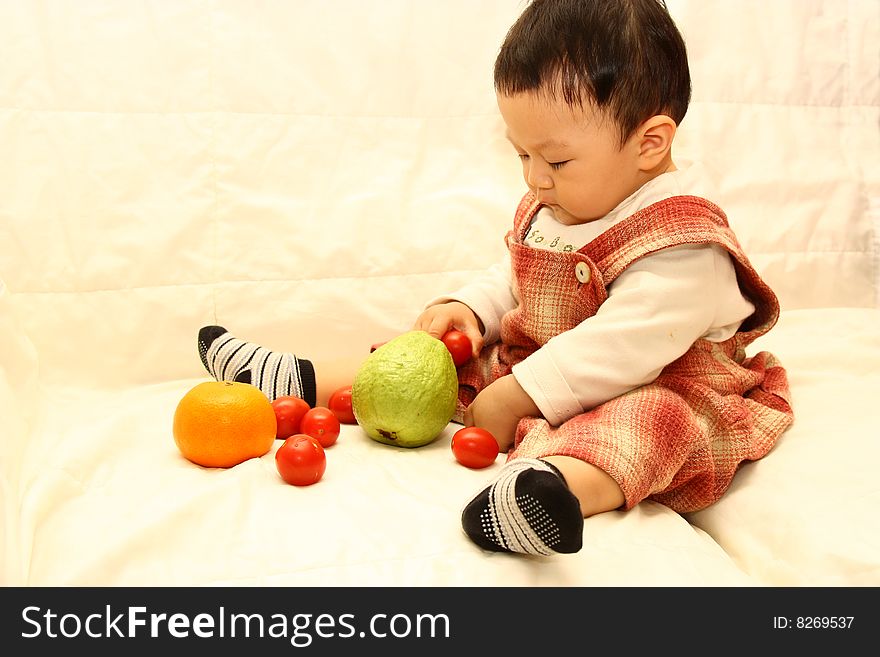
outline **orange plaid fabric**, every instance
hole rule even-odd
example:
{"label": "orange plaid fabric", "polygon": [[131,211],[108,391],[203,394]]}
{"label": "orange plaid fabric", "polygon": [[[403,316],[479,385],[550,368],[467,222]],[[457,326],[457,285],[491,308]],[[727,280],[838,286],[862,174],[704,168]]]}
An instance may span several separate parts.
{"label": "orange plaid fabric", "polygon": [[[555,427],[542,418],[523,418],[518,426],[514,446],[507,458],[568,455],[596,465],[613,477],[623,490],[627,510],[645,499],[653,499],[681,513],[703,509],[722,497],[741,462],[763,458],[793,421],[786,372],[773,355],[764,351],[748,358],[744,348],[775,325],[779,314],[778,299],[753,268],[734,235],[722,210],[707,200],[689,196],[672,197],[643,209],[617,224],[577,252],[563,253],[534,249],[522,244],[530,223],[540,206],[530,192],[520,202],[512,229],[506,237],[521,303],[501,319],[501,342],[486,346],[480,356],[461,367],[458,419],[479,391],[555,336],[594,315],[607,297],[607,288],[633,261],[663,248],[692,243],[714,243],[726,249],[733,258],[741,288],[757,309],[734,336],[721,344],[699,339],[683,356],[666,366],[654,382],[618,396]],[[582,284],[584,264],[591,272],[588,282]]]}

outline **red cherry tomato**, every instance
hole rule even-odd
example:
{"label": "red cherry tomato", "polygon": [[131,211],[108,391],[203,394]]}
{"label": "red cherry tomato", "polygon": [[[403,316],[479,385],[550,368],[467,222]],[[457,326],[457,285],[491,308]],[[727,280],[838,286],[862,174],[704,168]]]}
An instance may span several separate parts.
{"label": "red cherry tomato", "polygon": [[315,407],[306,412],[302,419],[300,426],[300,432],[318,440],[322,447],[329,447],[335,443],[340,433],[340,421],[332,411],[325,407]]}
{"label": "red cherry tomato", "polygon": [[299,486],[305,486],[313,484],[321,479],[326,469],[326,456],[323,448],[319,442],[310,436],[302,434],[296,434],[287,438],[275,453],[276,467],[283,480],[289,484]]}
{"label": "red cherry tomato", "polygon": [[328,403],[328,407],[336,416],[341,423],[350,424],[356,424],[356,419],[353,413],[352,406],[352,386],[348,385],[340,388],[333,392],[329,398]]}
{"label": "red cherry tomato", "polygon": [[473,350],[471,342],[467,335],[460,331],[453,329],[446,332],[441,339],[451,353],[455,366],[459,367],[465,363],[471,358]]}
{"label": "red cherry tomato", "polygon": [[499,452],[499,446],[493,435],[487,430],[477,427],[464,427],[456,432],[453,436],[451,446],[454,456],[459,463],[469,468],[478,469],[488,467],[494,463]]}
{"label": "red cherry tomato", "polygon": [[276,438],[285,439],[297,433],[300,433],[300,426],[301,420],[305,414],[310,408],[307,402],[299,398],[292,396],[281,396],[272,401],[272,405],[275,412],[277,427],[276,434]]}

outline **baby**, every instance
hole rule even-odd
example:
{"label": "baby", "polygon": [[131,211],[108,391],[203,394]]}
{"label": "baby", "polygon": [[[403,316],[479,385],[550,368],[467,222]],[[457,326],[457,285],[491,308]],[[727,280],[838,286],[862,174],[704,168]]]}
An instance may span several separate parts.
{"label": "baby", "polygon": [[[521,161],[526,188],[506,237],[508,255],[464,288],[429,302],[413,326],[438,337],[454,327],[471,337],[475,357],[459,369],[459,422],[488,429],[508,458],[491,482],[464,507],[461,526],[474,543],[487,550],[539,554],[572,553],[582,548],[583,518],[652,499],[682,513],[701,509],[721,498],[742,461],[762,458],[792,421],[786,372],[768,352],[747,356],[744,348],[776,324],[778,300],[749,262],[714,198],[709,180],[700,165],[677,166],[671,147],[690,100],[690,76],[684,41],[660,0],[533,0],[508,32],[495,63],[495,90],[508,138]],[[322,379],[308,362],[239,340],[220,327],[204,327],[198,336],[203,362],[212,376],[253,382],[271,396],[294,393],[314,405]],[[328,371],[325,391],[354,377],[343,369]]]}

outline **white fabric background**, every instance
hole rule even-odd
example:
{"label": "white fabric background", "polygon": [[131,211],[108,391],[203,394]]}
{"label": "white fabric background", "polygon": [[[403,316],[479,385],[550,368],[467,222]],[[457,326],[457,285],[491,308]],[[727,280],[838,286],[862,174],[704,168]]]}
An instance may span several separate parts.
{"label": "white fabric background", "polygon": [[670,0],[690,52],[695,94],[674,149],[681,157],[703,161],[715,174],[732,226],[783,304],[783,320],[765,340],[789,367],[798,419],[767,459],[745,467],[722,503],[687,520],[651,503],[587,520],[584,550],[576,556],[543,560],[483,554],[460,535],[459,508],[492,472],[470,472],[451,461],[448,433],[424,450],[403,452],[373,443],[349,426],[328,456],[326,480],[305,490],[278,481],[272,453],[227,471],[201,470],[180,459],[170,436],[171,417],[178,398],[205,376],[195,350],[195,332],[204,324],[221,323],[240,336],[314,359],[359,353],[409,327],[425,300],[456,286],[497,257],[523,184],[494,103],[490,69],[502,37],[524,5],[521,1],[307,0],[243,3],[228,0],[11,2],[0,3],[0,368],[0,429],[2,433],[3,583],[56,584],[206,583],[504,585],[663,584],[875,584],[880,583],[876,427],[880,368],[877,218],[880,140],[880,7],[872,0]]}

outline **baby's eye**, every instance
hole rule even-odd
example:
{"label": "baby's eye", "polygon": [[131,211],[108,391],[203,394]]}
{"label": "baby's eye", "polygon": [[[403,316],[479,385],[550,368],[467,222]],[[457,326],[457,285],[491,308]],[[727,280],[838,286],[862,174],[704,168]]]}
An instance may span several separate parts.
{"label": "baby's eye", "polygon": [[567,161],[552,162],[548,162],[548,164],[552,169],[557,170],[559,169],[568,162],[571,160],[565,160]]}
{"label": "baby's eye", "polygon": [[517,153],[517,156],[523,161],[528,160],[529,158],[529,156],[527,154],[523,153]]}

